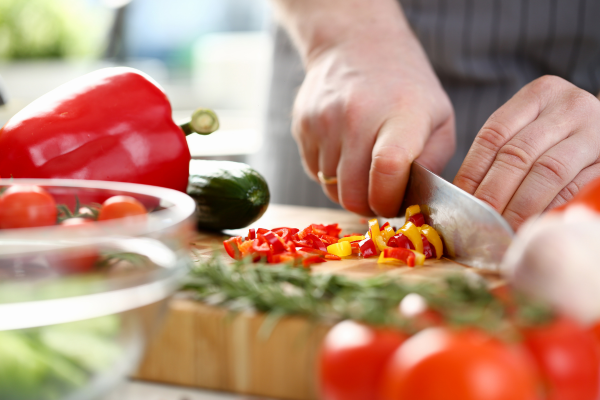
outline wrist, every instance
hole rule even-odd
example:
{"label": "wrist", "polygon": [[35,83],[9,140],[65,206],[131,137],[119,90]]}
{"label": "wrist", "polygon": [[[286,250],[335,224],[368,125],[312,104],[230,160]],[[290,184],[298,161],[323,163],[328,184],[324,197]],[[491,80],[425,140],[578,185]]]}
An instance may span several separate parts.
{"label": "wrist", "polygon": [[358,48],[363,44],[369,46],[386,40],[401,43],[405,41],[417,41],[406,20],[399,4],[396,0],[304,0],[300,1],[292,0],[277,0],[280,19],[290,34],[298,49],[305,66],[308,66],[323,53],[339,47],[354,47]]}

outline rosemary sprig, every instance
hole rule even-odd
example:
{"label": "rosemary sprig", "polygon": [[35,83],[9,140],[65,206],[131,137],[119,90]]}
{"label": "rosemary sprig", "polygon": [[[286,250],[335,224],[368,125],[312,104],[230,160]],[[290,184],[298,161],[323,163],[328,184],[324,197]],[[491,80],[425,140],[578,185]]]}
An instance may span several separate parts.
{"label": "rosemary sprig", "polygon": [[[333,322],[349,318],[375,325],[395,326],[411,333],[419,329],[418,323],[401,315],[397,308],[407,294],[416,293],[425,299],[429,307],[440,315],[450,326],[475,326],[500,335],[505,335],[511,314],[510,307],[491,293],[483,280],[474,280],[466,274],[451,275],[442,280],[416,284],[406,282],[401,279],[382,275],[360,280],[351,279],[343,276],[326,274],[311,274],[310,270],[284,265],[253,264],[248,259],[230,264],[217,257],[195,265],[188,281],[184,288],[194,293],[197,299],[210,304],[224,306],[234,311],[255,310],[277,316],[296,315]],[[517,310],[528,310],[517,315],[533,324],[549,308],[529,301],[520,295]]]}

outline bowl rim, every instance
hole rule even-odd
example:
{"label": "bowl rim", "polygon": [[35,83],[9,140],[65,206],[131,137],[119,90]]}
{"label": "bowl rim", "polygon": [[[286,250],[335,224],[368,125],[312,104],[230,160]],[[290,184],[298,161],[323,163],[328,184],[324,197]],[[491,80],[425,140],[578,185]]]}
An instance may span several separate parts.
{"label": "bowl rim", "polygon": [[[8,248],[11,241],[20,240],[31,243],[31,252],[41,251],[35,240],[47,241],[52,240],[66,244],[61,249],[87,245],[121,237],[146,237],[156,240],[158,235],[175,229],[186,224],[192,218],[196,208],[196,202],[185,193],[171,189],[140,184],[105,181],[65,179],[0,179],[0,186],[9,186],[19,184],[52,187],[96,189],[143,195],[166,201],[172,206],[148,214],[148,218],[124,224],[118,220],[112,220],[95,222],[102,230],[64,229],[57,225],[45,227],[10,229],[0,230],[0,244],[5,243]],[[121,313],[161,301],[178,289],[188,270],[189,258],[181,250],[176,252],[176,258],[173,265],[165,269],[159,274],[151,274],[152,279],[134,286],[91,293],[47,299],[0,303],[0,331],[32,328],[76,321]],[[0,248],[0,255],[11,255],[10,249],[3,253]]]}
{"label": "bowl rim", "polygon": [[[169,201],[174,206],[149,213],[147,219],[139,219],[133,218],[125,225],[118,220],[96,221],[97,227],[101,228],[105,235],[112,232],[131,236],[148,235],[158,231],[167,229],[180,223],[193,216],[196,208],[196,202],[187,194],[173,189],[134,183],[75,179],[28,179],[17,178],[13,179],[0,179],[0,187],[16,185],[35,185],[43,187],[60,187],[90,189],[110,190],[153,197],[163,201]],[[78,229],[60,229],[59,224],[45,227],[6,229],[0,229],[0,240],[7,239],[24,238],[30,240],[42,237],[46,238],[50,234],[55,237],[70,239],[96,236],[93,231],[89,232]]]}

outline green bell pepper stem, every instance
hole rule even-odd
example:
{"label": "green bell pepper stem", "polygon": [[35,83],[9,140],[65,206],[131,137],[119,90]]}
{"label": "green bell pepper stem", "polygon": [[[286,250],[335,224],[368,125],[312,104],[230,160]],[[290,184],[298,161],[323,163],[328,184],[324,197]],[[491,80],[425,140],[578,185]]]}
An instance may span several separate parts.
{"label": "green bell pepper stem", "polygon": [[219,122],[218,118],[216,114],[213,110],[203,108],[199,108],[193,112],[192,116],[190,121],[181,125],[180,126],[186,136],[193,133],[197,133],[203,135],[207,135],[219,129]]}

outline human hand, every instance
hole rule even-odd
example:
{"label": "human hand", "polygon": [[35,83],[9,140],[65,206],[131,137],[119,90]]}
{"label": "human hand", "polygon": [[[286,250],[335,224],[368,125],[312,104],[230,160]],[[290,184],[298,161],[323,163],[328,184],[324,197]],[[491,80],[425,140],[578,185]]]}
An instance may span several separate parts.
{"label": "human hand", "polygon": [[530,216],[561,205],[568,201],[587,183],[600,175],[600,101],[591,94],[558,77],[544,76],[528,84],[489,118],[478,134],[454,181],[455,185],[489,204],[501,214],[515,230]]}
{"label": "human hand", "polygon": [[292,130],[299,147],[305,169],[315,180],[320,170],[326,176],[337,176],[338,185],[322,184],[325,194],[348,210],[365,215],[377,214],[387,217],[395,217],[401,204],[412,161],[417,160],[432,171],[439,173],[454,153],[455,143],[454,115],[451,103],[442,88],[416,38],[411,33],[401,41],[397,35],[383,35],[377,38],[362,34],[344,41],[322,51],[307,63],[307,73],[294,105]]}

